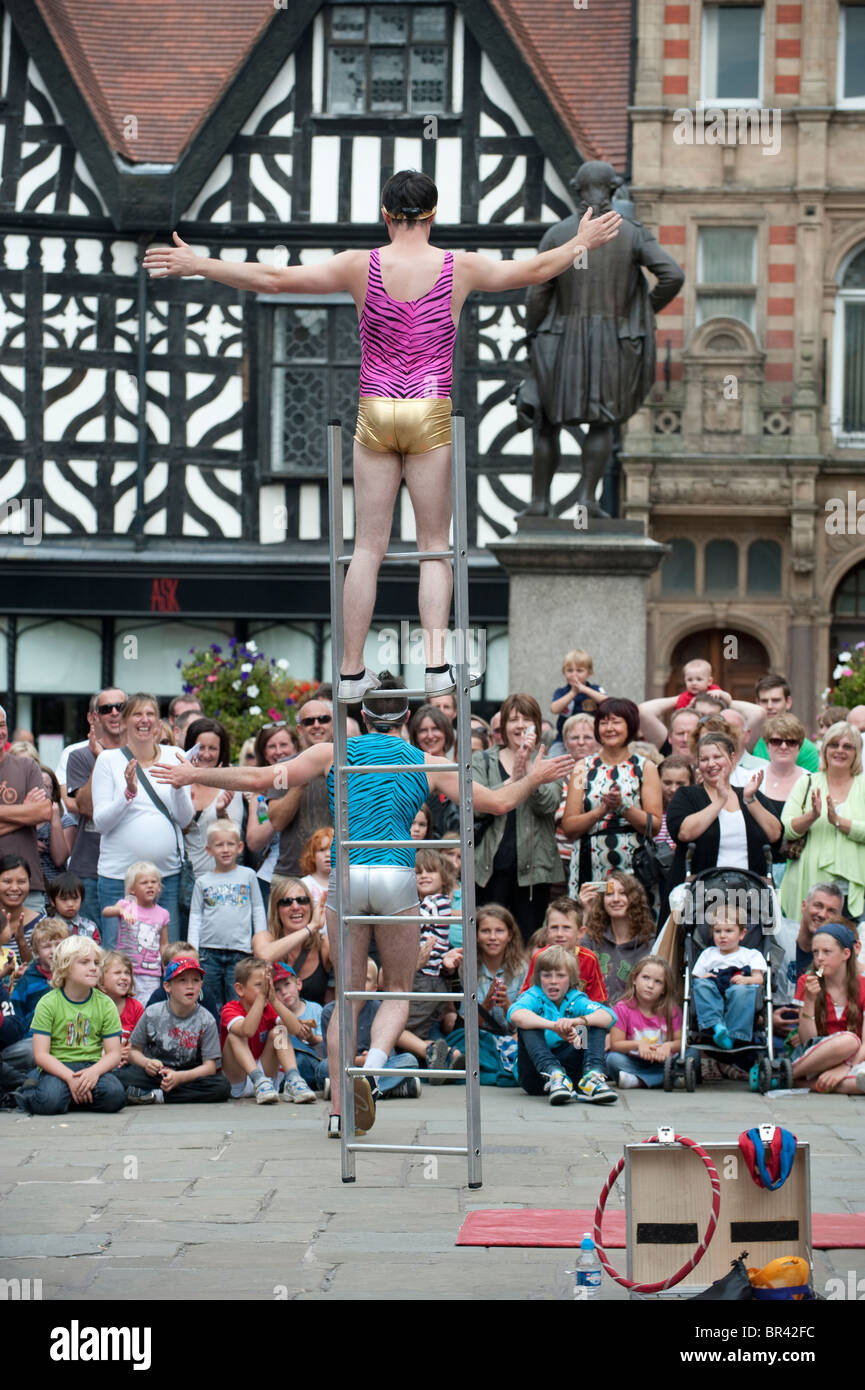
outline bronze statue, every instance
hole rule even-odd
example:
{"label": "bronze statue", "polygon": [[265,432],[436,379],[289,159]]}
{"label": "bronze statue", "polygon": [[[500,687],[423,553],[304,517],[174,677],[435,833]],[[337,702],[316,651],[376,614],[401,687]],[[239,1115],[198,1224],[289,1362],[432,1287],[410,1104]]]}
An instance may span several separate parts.
{"label": "bronze statue", "polygon": [[[559,434],[562,426],[585,423],[589,427],[582,440],[582,473],[577,498],[590,516],[605,517],[594,496],[611,450],[615,424],[624,422],[640,407],[655,378],[655,315],[675,297],[685,280],[682,269],[641,224],[625,219],[616,238],[586,255],[585,262],[526,292],[526,324],[529,336],[531,372],[516,393],[520,425],[533,429],[533,468],[532,501],[521,515],[550,515],[550,484],[560,464]],[[596,217],[611,209],[613,192],[624,181],[607,162],[584,161],[571,185],[577,196],[577,212],[544,234],[539,250],[559,246],[575,236],[581,217],[590,206]],[[658,279],[650,291],[641,267],[646,266]]]}

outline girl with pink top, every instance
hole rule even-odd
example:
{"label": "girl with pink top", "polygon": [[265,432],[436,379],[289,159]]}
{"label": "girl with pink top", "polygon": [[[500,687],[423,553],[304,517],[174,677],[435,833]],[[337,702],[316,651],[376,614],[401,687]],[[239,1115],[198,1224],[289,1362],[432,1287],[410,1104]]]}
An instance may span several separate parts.
{"label": "girl with pink top", "polygon": [[665,1058],[680,1050],[682,1015],[674,1000],[675,985],[669,964],[662,957],[647,955],[638,961],[632,970],[625,993],[615,1007],[616,1021],[609,1033],[609,1050],[606,1057],[605,1070],[619,1088],[656,1087],[663,1085]]}
{"label": "girl with pink top", "polygon": [[[351,293],[357,307],[362,348],[359,409],[354,446],[355,545],[345,583],[343,656],[339,698],[357,700],[379,683],[363,664],[363,650],[374,608],[378,570],[389,541],[394,504],[404,474],[414,511],[418,550],[447,551],[451,514],[451,385],[453,348],[462,305],[471,290],[498,291],[522,288],[549,280],[572,267],[579,253],[606,243],[616,235],[622,218],[612,211],[594,221],[589,208],[573,241],[525,259],[495,259],[475,253],[450,252],[429,243],[439,194],[428,175],[405,169],[393,175],[383,187],[381,209],[390,244],[371,250],[348,250],[316,265],[269,268],[257,262],[241,263],[197,256],[174,232],[174,248],[151,246],[143,264],[153,277],[200,275],[239,289],[262,293]],[[452,576],[449,561],[428,559],[420,564],[419,611],[425,646],[427,695],[453,691],[453,671],[445,664],[444,649],[450,611]]]}
{"label": "girl with pink top", "polygon": [[162,887],[162,877],[156,866],[148,861],[138,861],[127,869],[124,879],[125,896],[113,905],[103,908],[103,917],[120,917],[116,951],[126,956],[132,964],[134,997],[145,1006],[154,990],[160,986],[162,977],[161,948],[168,944],[167,928],[171,915],[157,903]]}

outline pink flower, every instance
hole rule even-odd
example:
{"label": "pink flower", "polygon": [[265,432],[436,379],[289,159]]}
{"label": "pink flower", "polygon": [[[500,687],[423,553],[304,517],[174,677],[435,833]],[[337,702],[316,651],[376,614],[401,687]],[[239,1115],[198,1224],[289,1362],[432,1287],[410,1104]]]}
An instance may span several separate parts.
{"label": "pink flower", "polygon": [[279,718],[279,712],[276,708],[272,708],[268,710],[268,715],[271,719],[276,720]]}
{"label": "pink flower", "polygon": [[213,673],[215,674],[208,675],[206,679],[208,683],[214,683],[218,678],[217,674]]}

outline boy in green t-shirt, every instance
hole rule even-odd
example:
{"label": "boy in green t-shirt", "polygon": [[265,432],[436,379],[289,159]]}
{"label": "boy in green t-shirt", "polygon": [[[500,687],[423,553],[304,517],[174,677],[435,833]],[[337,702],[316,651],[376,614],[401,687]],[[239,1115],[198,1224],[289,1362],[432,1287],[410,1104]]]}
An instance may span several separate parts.
{"label": "boy in green t-shirt", "polygon": [[81,935],[62,940],[53,956],[52,989],[38,1001],[32,1023],[34,1061],[41,1070],[35,1088],[27,1087],[16,1093],[19,1107],[33,1114],[52,1115],[65,1113],[70,1106],[91,1106],[94,1111],[111,1113],[122,1109],[126,1102],[124,1086],[112,1072],[121,1062],[121,1023],[115,1003],[99,990],[101,951],[92,940]]}

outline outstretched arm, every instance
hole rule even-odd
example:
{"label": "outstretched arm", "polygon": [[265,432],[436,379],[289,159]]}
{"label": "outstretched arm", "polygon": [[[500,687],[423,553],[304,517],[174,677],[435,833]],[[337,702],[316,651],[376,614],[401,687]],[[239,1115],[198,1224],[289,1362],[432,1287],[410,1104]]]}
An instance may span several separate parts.
{"label": "outstretched arm", "polygon": [[188,785],[202,785],[237,791],[263,792],[272,788],[285,789],[304,786],[318,776],[327,774],[332,763],[333,755],[332,743],[325,743],[311,747],[290,761],[263,768],[252,767],[240,768],[235,767],[206,769],[196,767],[187,760],[169,764],[155,763],[149,772],[155,780],[177,787]]}
{"label": "outstretched arm", "polygon": [[152,245],[145,253],[143,265],[153,278],[182,278],[198,275],[239,290],[272,294],[285,292],[319,294],[347,291],[355,293],[356,277],[368,253],[359,251],[348,251],[337,254],[327,261],[315,265],[278,268],[254,261],[238,262],[196,255],[175,231],[173,235],[174,247]]}
{"label": "outstretched arm", "polygon": [[594,220],[590,207],[580,222],[577,236],[563,245],[539,253],[533,257],[520,260],[493,260],[487,256],[475,253],[464,253],[458,257],[455,268],[465,294],[473,290],[499,291],[537,285],[559,275],[572,266],[580,250],[588,251],[607,242],[617,235],[622,220],[619,214],[611,211]]}
{"label": "outstretched arm", "polygon": [[[508,780],[493,790],[473,780],[472,787],[474,810],[482,814],[504,815],[526,800],[542,785],[549,782],[560,781],[569,776],[575,765],[574,759],[568,755],[548,760],[544,755],[544,750],[540,749],[526,775],[518,780]],[[447,761],[429,754],[425,758],[428,783],[431,789],[442,793],[455,804],[459,804],[459,779],[457,773],[435,772],[435,765]]]}

